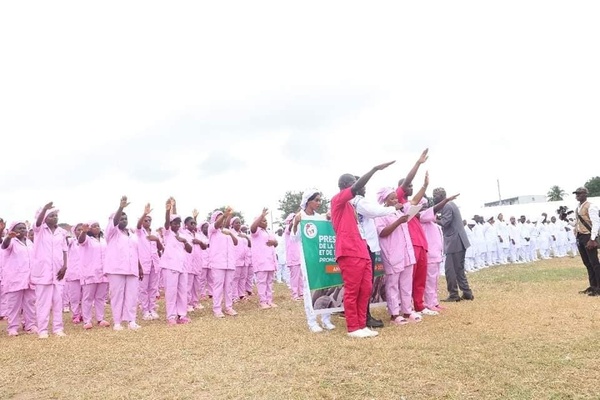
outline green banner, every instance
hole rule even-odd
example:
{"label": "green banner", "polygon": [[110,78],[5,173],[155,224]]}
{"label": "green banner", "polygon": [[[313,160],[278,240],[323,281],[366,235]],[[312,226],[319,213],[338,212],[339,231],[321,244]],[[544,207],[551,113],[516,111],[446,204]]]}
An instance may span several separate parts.
{"label": "green banner", "polygon": [[[344,289],[341,273],[335,259],[335,233],[330,221],[314,220],[302,220],[300,225],[302,246],[301,264],[305,285],[308,284],[311,297],[309,303],[314,313],[319,314],[343,311],[343,295]],[[385,305],[385,291],[383,267],[378,253],[376,257],[375,274],[370,302],[371,306],[380,306]]]}

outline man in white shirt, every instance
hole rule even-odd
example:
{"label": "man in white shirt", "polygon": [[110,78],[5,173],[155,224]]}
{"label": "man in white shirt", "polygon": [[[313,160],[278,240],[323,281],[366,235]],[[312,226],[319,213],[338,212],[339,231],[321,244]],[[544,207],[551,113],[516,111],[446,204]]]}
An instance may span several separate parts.
{"label": "man in white shirt", "polygon": [[507,263],[509,252],[510,245],[509,240],[509,228],[507,222],[504,220],[502,212],[496,217],[498,218],[496,226],[497,230],[499,243],[498,244],[498,254],[499,262],[503,265]]}
{"label": "man in white shirt", "polygon": [[[375,259],[376,253],[380,251],[379,238],[373,218],[389,215],[396,211],[396,207],[385,207],[376,202],[365,199],[366,188],[363,187],[350,202],[355,209],[358,215],[358,220],[366,239],[372,263],[373,273],[373,280],[375,273]],[[367,309],[367,327],[372,328],[379,328],[384,326],[383,321],[373,318],[370,312],[370,303]],[[402,209],[402,205],[398,203],[398,209]]]}
{"label": "man in white shirt", "polygon": [[579,202],[576,212],[577,219],[574,221],[577,233],[577,243],[581,258],[587,269],[590,287],[580,292],[592,296],[600,296],[600,262],[598,258],[598,244],[596,240],[600,227],[600,222],[599,209],[597,205],[593,204],[587,200],[588,194],[588,189],[584,187],[580,187],[573,192]]}

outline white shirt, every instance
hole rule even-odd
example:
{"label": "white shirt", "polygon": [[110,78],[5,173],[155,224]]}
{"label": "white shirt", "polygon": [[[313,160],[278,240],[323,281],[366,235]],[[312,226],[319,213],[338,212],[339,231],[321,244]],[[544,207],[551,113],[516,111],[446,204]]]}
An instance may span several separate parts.
{"label": "white shirt", "polygon": [[371,252],[380,252],[379,239],[373,218],[386,216],[392,214],[396,211],[395,207],[385,207],[375,202],[371,201],[360,195],[356,195],[350,202],[356,210],[358,214],[358,220],[365,234],[365,238]]}
{"label": "white shirt", "polygon": [[[591,239],[593,240],[598,234],[600,227],[600,219],[599,210],[598,206],[590,202],[588,211],[591,222]],[[578,205],[577,210],[577,214],[579,214],[581,208],[587,201],[582,204]],[[580,222],[577,217],[577,222]]]}

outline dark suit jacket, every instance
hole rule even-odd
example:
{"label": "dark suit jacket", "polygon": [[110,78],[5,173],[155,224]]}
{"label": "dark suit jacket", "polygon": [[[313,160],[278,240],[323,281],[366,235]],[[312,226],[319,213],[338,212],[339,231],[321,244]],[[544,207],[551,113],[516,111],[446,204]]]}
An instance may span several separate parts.
{"label": "dark suit jacket", "polygon": [[441,219],[440,224],[442,227],[444,239],[444,249],[445,253],[454,253],[467,250],[466,249],[471,245],[467,237],[460,212],[458,208],[454,202],[450,202],[445,205],[441,211]]}

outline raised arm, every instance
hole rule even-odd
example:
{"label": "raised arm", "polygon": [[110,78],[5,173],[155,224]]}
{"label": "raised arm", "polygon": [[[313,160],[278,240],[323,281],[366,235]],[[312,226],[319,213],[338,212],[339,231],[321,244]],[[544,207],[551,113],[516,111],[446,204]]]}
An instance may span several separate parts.
{"label": "raised arm", "polygon": [[128,201],[127,196],[122,196],[121,200],[120,201],[120,205],[115,214],[113,218],[113,225],[116,226],[119,224],[124,208],[128,206],[130,204]]}
{"label": "raised arm", "polygon": [[396,161],[392,161],[374,167],[368,172],[362,176],[355,182],[351,188],[352,194],[355,195],[364,187],[365,187],[368,182],[374,174],[376,172],[385,169]]}
{"label": "raised arm", "polygon": [[90,226],[87,224],[82,224],[81,229],[81,231],[77,239],[79,243],[79,244],[83,244],[86,240],[88,230],[89,232]]}
{"label": "raised arm", "polygon": [[173,201],[175,201],[171,198],[169,198],[166,203],[165,221],[164,228],[166,229],[170,229],[170,219],[173,206]]}
{"label": "raised arm", "polygon": [[460,194],[457,194],[446,198],[438,203],[439,204],[434,205],[433,209],[434,213],[437,213],[444,208],[444,207],[447,203],[456,199],[459,195]]}
{"label": "raised arm", "polygon": [[426,172],[423,186],[420,189],[412,198],[409,202],[413,205],[418,205],[421,200],[425,194],[429,183],[429,177],[428,172]]}
{"label": "raised arm", "polygon": [[137,229],[141,229],[142,227],[143,221],[146,216],[149,215],[152,210],[150,205],[149,203],[145,205],[145,206],[143,214],[139,219],[137,225]]}
{"label": "raised arm", "polygon": [[422,164],[428,159],[428,148],[423,151],[421,155],[413,167],[409,172],[404,179],[404,180],[400,186],[406,191],[412,182],[417,173],[420,166]]}
{"label": "raised arm", "polygon": [[13,231],[12,231],[8,233],[4,239],[1,246],[2,249],[5,250],[9,247],[11,240],[17,236],[17,233]]}
{"label": "raised arm", "polygon": [[251,233],[255,233],[257,230],[262,219],[265,218],[268,213],[268,208],[263,208],[261,215],[254,220],[250,228]]}
{"label": "raised arm", "polygon": [[40,227],[44,221],[45,216],[47,211],[53,208],[53,202],[49,202],[43,207],[38,216],[36,220],[36,227]]}

